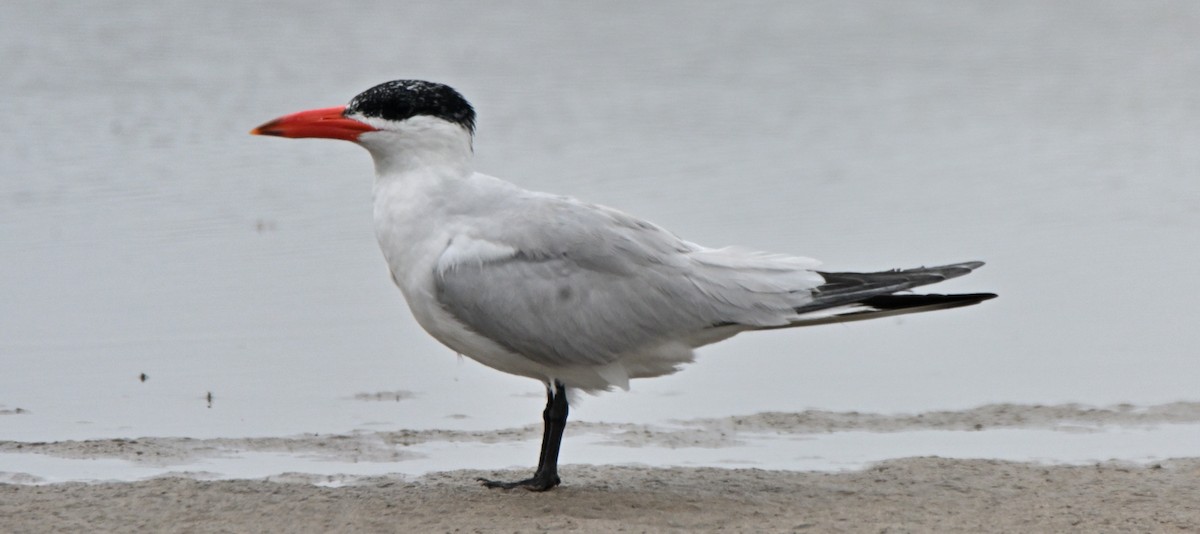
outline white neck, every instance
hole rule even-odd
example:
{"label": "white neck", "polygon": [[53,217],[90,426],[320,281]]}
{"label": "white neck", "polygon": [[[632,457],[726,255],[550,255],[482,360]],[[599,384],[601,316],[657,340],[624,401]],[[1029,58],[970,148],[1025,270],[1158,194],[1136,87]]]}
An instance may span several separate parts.
{"label": "white neck", "polygon": [[460,125],[429,116],[417,116],[398,122],[373,118],[353,117],[379,129],[360,135],[357,141],[371,153],[375,163],[377,178],[382,179],[392,176],[400,176],[416,171],[435,170],[438,175],[467,177],[472,173],[472,135]]}

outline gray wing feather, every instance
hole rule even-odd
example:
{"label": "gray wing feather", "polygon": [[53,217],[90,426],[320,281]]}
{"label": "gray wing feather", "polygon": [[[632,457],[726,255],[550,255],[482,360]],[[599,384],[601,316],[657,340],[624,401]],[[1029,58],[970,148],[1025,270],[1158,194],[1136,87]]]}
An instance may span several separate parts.
{"label": "gray wing feather", "polygon": [[547,365],[604,365],[625,354],[665,342],[686,339],[715,325],[732,324],[768,326],[785,324],[796,315],[794,309],[812,300],[811,291],[822,279],[811,270],[812,260],[732,250],[711,250],[688,243],[656,226],[611,209],[579,203],[562,197],[544,197],[505,218],[508,223],[476,238],[504,244],[516,251],[512,256],[484,262],[464,262],[438,274],[436,287],[438,300],[445,309],[472,330],[524,356]]}
{"label": "gray wing feather", "polygon": [[694,292],[653,272],[634,278],[616,273],[585,268],[570,258],[530,259],[526,257],[516,257],[509,260],[476,266],[464,266],[443,277],[438,287],[438,299],[448,311],[473,330],[533,360],[549,365],[578,364],[605,364],[624,354],[675,334],[701,329],[712,324],[712,310],[696,299]]}
{"label": "gray wing feather", "polygon": [[820,272],[821,276],[825,279],[825,283],[816,288],[813,294],[813,301],[795,309],[800,314],[866,301],[874,297],[891,294],[965,275],[984,265],[985,263],[976,261],[941,266],[868,273],[836,273]]}

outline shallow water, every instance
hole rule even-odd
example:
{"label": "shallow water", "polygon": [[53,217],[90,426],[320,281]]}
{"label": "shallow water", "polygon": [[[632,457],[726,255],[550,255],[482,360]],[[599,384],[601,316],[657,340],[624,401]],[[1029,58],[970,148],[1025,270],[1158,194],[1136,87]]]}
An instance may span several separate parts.
{"label": "shallow water", "polygon": [[[855,470],[897,457],[985,458],[1047,464],[1170,464],[1173,459],[1192,455],[1200,433],[1200,403],[1175,403],[1143,408],[1126,405],[1097,409],[1078,406],[989,405],[967,411],[941,411],[897,416],[856,412],[767,413],[742,417],[705,419],[649,424],[577,422],[568,429],[563,464],[713,467],[819,471]],[[483,431],[424,430],[358,431],[347,434],[302,434],[285,437],[200,439],[159,437],[47,442],[0,442],[0,483],[41,484],[71,481],[131,481],[163,476],[181,476],[201,479],[266,478],[330,485],[350,484],[366,476],[397,474],[408,476],[461,469],[527,469],[532,451],[537,450],[540,427],[528,427]]]}
{"label": "shallow water", "polygon": [[[349,144],[250,137],[249,128],[285,112],[339,104],[373,83],[404,76],[440,80],[461,89],[478,108],[477,168],[528,187],[574,195],[641,215],[707,246],[737,244],[822,258],[830,269],[877,269],[980,259],[990,266],[939,291],[996,291],[1002,298],[974,308],[891,320],[749,335],[701,350],[698,363],[671,377],[634,382],[632,391],[582,399],[571,416],[590,421],[642,422],[812,408],[890,412],[966,408],[990,402],[1140,404],[1198,399],[1200,332],[1189,283],[1200,260],[1200,33],[1200,6],[1190,2],[865,3],[759,3],[737,10],[688,4],[372,3],[201,6],[184,2],[14,3],[0,4],[0,173],[0,441],[143,436],[252,436],[406,428],[493,429],[535,423],[542,404],[541,386],[460,360],[419,330],[390,281],[371,232],[369,157]],[[392,402],[359,400],[358,393],[411,392]]]}

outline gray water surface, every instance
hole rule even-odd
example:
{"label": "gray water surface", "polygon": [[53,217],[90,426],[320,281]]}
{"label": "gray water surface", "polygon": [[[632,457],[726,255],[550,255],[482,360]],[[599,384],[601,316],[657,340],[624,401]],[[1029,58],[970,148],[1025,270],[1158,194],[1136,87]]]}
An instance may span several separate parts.
{"label": "gray water surface", "polygon": [[[706,246],[738,245],[817,257],[833,270],[882,269],[979,259],[989,267],[938,288],[943,291],[994,291],[1002,298],[970,309],[862,323],[747,335],[701,351],[698,363],[671,377],[634,382],[632,391],[583,400],[572,414],[582,419],[638,422],[812,408],[890,412],[971,407],[989,402],[1143,404],[1198,399],[1200,333],[1193,289],[1200,250],[1200,9],[1195,2],[814,2],[704,3],[364,2],[5,2],[0,7],[0,401],[0,439],[38,440],[149,435],[246,436],[379,428],[499,428],[536,422],[542,387],[457,358],[417,328],[391,282],[372,235],[368,154],[348,143],[250,137],[248,129],[287,112],[341,104],[377,82],[398,78],[430,78],[459,88],[478,108],[477,168],[529,188],[569,194],[638,214]],[[355,394],[405,391],[403,401],[364,402]]]}

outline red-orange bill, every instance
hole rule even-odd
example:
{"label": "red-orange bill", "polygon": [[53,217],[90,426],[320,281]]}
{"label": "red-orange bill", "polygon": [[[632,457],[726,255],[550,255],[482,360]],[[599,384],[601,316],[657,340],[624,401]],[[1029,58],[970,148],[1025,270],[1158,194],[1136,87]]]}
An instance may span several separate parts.
{"label": "red-orange bill", "polygon": [[360,134],[377,130],[373,126],[343,116],[344,106],[333,107],[303,111],[287,115],[268,122],[254,129],[250,133],[256,135],[265,135],[292,138],[324,138],[356,141]]}

